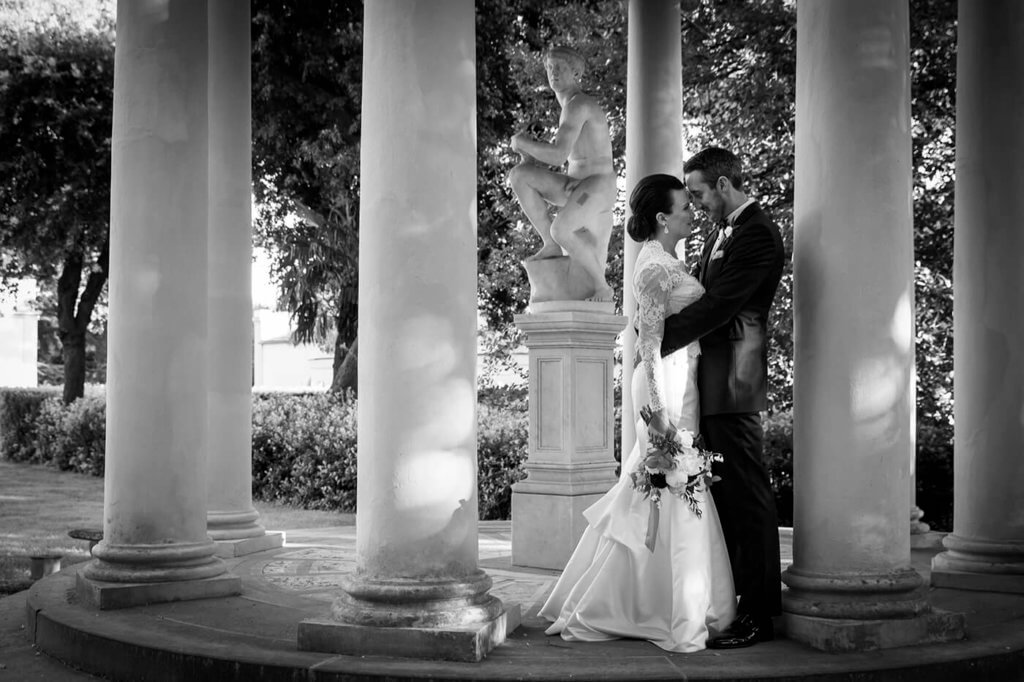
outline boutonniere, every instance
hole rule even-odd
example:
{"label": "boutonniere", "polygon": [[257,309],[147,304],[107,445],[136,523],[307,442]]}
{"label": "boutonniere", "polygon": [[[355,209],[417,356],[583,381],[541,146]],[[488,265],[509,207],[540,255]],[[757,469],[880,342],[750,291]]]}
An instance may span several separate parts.
{"label": "boutonniere", "polygon": [[725,228],[724,233],[724,239],[728,239],[732,237],[733,231],[733,227],[734,226],[730,225]]}

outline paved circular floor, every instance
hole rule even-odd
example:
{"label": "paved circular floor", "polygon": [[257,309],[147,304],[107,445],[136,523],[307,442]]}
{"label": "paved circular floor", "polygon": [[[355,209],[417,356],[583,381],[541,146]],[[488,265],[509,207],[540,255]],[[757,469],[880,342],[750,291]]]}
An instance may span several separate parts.
{"label": "paved circular floor", "polygon": [[[286,546],[227,561],[233,574],[242,577],[243,593],[235,597],[171,603],[100,612],[78,603],[74,590],[76,566],[38,582],[27,596],[27,634],[44,652],[89,671],[124,680],[523,680],[760,680],[985,680],[1024,679],[1024,596],[932,589],[930,599],[934,607],[966,613],[969,637],[965,641],[841,655],[821,652],[784,638],[741,650],[670,654],[644,641],[622,640],[600,643],[572,643],[542,634],[547,624],[535,615],[558,573],[512,567],[508,524],[483,522],[480,527],[480,565],[494,578],[493,595],[522,608],[522,624],[479,664],[297,651],[296,636],[299,621],[326,617],[340,576],[354,568],[355,527],[287,532]],[[914,550],[914,567],[926,575],[934,550]],[[784,564],[792,554],[788,537],[783,537]]]}

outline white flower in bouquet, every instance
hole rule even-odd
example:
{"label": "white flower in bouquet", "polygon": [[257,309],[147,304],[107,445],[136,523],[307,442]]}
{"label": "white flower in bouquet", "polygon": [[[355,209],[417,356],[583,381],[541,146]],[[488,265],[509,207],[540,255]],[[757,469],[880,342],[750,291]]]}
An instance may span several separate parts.
{"label": "white flower in bouquet", "polygon": [[712,463],[723,460],[721,454],[704,449],[702,441],[687,430],[673,427],[665,434],[652,431],[650,427],[653,412],[649,406],[645,406],[639,411],[648,429],[648,443],[644,457],[630,474],[632,486],[640,495],[651,500],[651,509],[645,543],[649,550],[653,551],[657,532],[662,489],[667,487],[671,494],[681,499],[698,518],[702,517],[701,503],[704,498],[703,494],[717,478],[711,473]]}
{"label": "white flower in bouquet", "polygon": [[667,486],[673,489],[681,487],[686,485],[689,479],[690,475],[680,467],[676,467],[664,473]]}
{"label": "white flower in bouquet", "polygon": [[677,469],[681,470],[687,477],[695,476],[703,472],[706,466],[706,461],[695,448],[689,448],[676,456],[677,465]]}

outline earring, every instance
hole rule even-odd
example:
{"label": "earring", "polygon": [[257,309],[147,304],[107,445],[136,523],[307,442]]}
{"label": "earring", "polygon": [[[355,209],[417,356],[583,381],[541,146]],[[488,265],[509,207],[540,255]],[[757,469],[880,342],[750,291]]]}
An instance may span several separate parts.
{"label": "earring", "polygon": [[669,229],[666,223],[664,226],[664,233],[667,234],[669,233]]}

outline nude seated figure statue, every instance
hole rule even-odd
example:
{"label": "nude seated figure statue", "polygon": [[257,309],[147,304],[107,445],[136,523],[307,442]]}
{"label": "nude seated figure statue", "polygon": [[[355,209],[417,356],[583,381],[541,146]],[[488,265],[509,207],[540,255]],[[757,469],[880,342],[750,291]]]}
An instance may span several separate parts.
{"label": "nude seated figure statue", "polygon": [[[522,131],[511,137],[511,148],[522,156],[522,161],[509,173],[509,182],[524,212],[543,241],[542,248],[524,263],[530,272],[530,262],[558,258],[568,255],[570,276],[574,265],[582,274],[583,283],[575,288],[580,298],[590,301],[611,302],[614,294],[605,277],[608,247],[612,226],[612,209],[616,196],[616,178],[612,161],[612,148],[606,114],[596,100],[582,90],[580,82],[584,71],[584,61],[578,53],[567,47],[553,47],[546,53],[544,62],[549,85],[554,92],[561,109],[557,131],[551,142],[541,141]],[[549,215],[549,206],[559,207],[553,220]]]}

